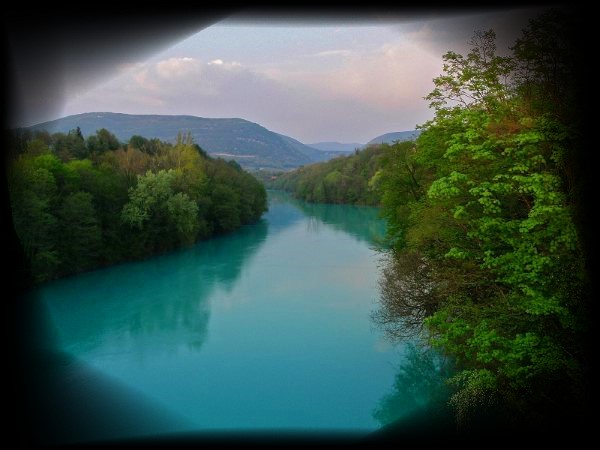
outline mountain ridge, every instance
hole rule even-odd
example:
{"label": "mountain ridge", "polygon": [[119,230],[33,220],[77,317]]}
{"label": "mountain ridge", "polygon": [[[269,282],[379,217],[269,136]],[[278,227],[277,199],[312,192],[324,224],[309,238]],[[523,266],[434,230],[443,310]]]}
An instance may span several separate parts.
{"label": "mountain ridge", "polygon": [[60,132],[66,133],[78,126],[85,137],[94,134],[98,129],[105,128],[115,135],[120,141],[126,142],[134,135],[140,135],[149,139],[156,138],[169,142],[175,142],[178,132],[191,132],[195,142],[211,155],[235,160],[244,168],[253,170],[262,169],[288,170],[316,162],[325,161],[341,155],[350,153],[357,148],[363,148],[373,143],[392,142],[389,138],[399,136],[404,140],[419,133],[415,131],[388,133],[377,137],[365,144],[330,142],[316,143],[317,147],[303,143],[289,136],[272,131],[257,123],[240,118],[209,118],[187,115],[133,114],[107,112],[89,112],[64,117],[22,128],[29,131],[45,130],[51,133]]}
{"label": "mountain ridge", "polygon": [[67,132],[80,126],[83,136],[89,136],[101,128],[106,128],[120,140],[126,142],[134,135],[140,135],[150,139],[155,138],[174,143],[179,132],[191,132],[195,142],[210,154],[234,159],[244,167],[253,169],[264,168],[289,169],[323,160],[317,150],[307,146],[298,141],[267,129],[259,124],[240,118],[206,118],[189,115],[140,115],[106,112],[93,112],[67,116],[24,128],[32,131],[43,130],[50,132]]}
{"label": "mountain ridge", "polygon": [[419,130],[406,130],[408,131],[392,132],[383,134],[376,137],[366,143],[365,147],[370,145],[386,143],[389,144],[393,143],[395,141],[404,141],[414,139],[420,135],[421,131]]}
{"label": "mountain ridge", "polygon": [[416,138],[420,134],[420,130],[408,130],[404,131],[385,133],[372,139],[365,144],[355,143],[345,143],[334,141],[328,141],[306,144],[307,145],[323,151],[334,152],[338,152],[341,154],[350,153],[357,149],[362,150],[370,145],[383,144],[383,143],[390,144],[396,141],[403,141]]}
{"label": "mountain ridge", "polygon": [[355,143],[343,143],[335,141],[326,141],[324,142],[320,142],[305,144],[309,146],[317,149],[322,151],[331,152],[349,153],[353,151],[358,148],[362,148],[365,144]]}

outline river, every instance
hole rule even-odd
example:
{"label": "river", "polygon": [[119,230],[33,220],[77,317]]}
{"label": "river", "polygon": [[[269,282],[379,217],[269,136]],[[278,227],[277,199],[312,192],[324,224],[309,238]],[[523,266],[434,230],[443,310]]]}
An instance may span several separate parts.
{"label": "river", "polygon": [[258,223],[244,227],[233,233],[202,242],[192,247],[143,261],[123,264],[44,284],[38,291],[52,324],[56,349],[159,406],[177,419],[163,431],[200,430],[347,430],[371,432],[380,426],[373,417],[373,410],[392,385],[403,349],[391,346],[369,318],[377,303],[378,247],[386,229],[375,208],[340,205],[316,205],[298,201],[281,192],[269,192],[269,210]]}

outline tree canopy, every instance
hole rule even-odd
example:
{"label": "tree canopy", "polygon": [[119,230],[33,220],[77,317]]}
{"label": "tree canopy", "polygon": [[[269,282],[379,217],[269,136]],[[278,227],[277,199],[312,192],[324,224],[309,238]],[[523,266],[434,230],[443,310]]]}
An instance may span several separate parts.
{"label": "tree canopy", "polygon": [[426,97],[436,116],[421,127],[422,132],[413,147],[393,152],[389,164],[383,165],[376,181],[395,250],[381,280],[382,304],[376,317],[394,338],[415,333],[456,363],[456,373],[448,380],[453,389],[452,404],[462,425],[476,418],[484,404],[509,413],[505,416],[508,423],[543,421],[550,414],[580,414],[586,367],[582,341],[586,327],[585,272],[583,249],[575,220],[577,208],[573,166],[579,143],[573,112],[572,81],[565,30],[569,19],[552,12],[532,21],[508,56],[497,56],[494,31],[475,32],[469,54],[445,53],[442,75],[434,79],[435,89]]}
{"label": "tree canopy", "polygon": [[379,205],[379,194],[372,188],[371,180],[383,163],[385,156],[391,146],[386,144],[372,146],[362,151],[357,151],[352,155],[338,157],[326,162],[311,164],[289,172],[273,174],[270,180],[265,180],[267,186],[292,192],[295,197],[311,202],[330,203],[347,203],[367,205]]}
{"label": "tree canopy", "polygon": [[77,129],[66,134],[24,133],[13,136],[12,160],[9,166],[9,189],[15,229],[25,251],[35,280],[42,281],[122,261],[143,257],[193,243],[198,239],[233,230],[242,225],[258,220],[266,208],[266,192],[261,184],[237,165],[211,158],[186,135],[180,134],[175,145],[135,135],[128,144],[122,144],[107,130],[103,129],[85,139]]}

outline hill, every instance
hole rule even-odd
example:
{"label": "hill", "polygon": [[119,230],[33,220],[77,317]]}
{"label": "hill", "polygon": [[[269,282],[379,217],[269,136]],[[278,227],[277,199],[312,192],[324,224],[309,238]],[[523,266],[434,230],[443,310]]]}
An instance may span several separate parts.
{"label": "hill", "polygon": [[281,134],[275,133],[289,145],[293,148],[307,157],[311,159],[311,162],[318,162],[330,159],[327,155],[327,153],[314,148],[305,144],[304,144],[297,140],[287,136]]}
{"label": "hill", "polygon": [[325,152],[334,152],[349,153],[353,152],[356,148],[362,148],[365,144],[355,143],[347,143],[333,142],[330,141],[326,142],[322,142],[307,144],[309,146]]}
{"label": "hill", "polygon": [[254,169],[264,168],[271,169],[290,169],[314,162],[322,161],[331,158],[328,154],[315,149],[287,136],[273,132],[255,123],[240,118],[206,118],[183,115],[135,115],[105,112],[94,112],[69,116],[28,127],[31,131],[44,129],[52,133],[57,132],[65,133],[79,126],[84,137],[94,134],[98,129],[106,128],[116,135],[119,140],[126,142],[134,135],[140,135],[149,138],[156,138],[169,142],[174,142],[179,131],[191,132],[195,142],[213,156],[236,160],[243,168]]}
{"label": "hill", "polygon": [[378,136],[372,139],[365,144],[355,143],[344,143],[333,141],[312,143],[307,145],[327,153],[336,156],[353,153],[357,149],[361,150],[371,145],[380,144],[391,144],[398,141],[414,140],[420,134],[420,130],[407,130],[409,131],[391,132]]}
{"label": "hill", "polygon": [[235,160],[246,169],[288,170],[312,163],[326,161],[339,156],[352,153],[356,148],[360,149],[370,145],[414,139],[420,131],[405,131],[389,133],[376,137],[366,144],[331,142],[323,142],[307,145],[288,136],[271,131],[261,125],[239,118],[205,118],[187,115],[137,115],[107,112],[92,112],[63,117],[59,119],[38,124],[27,128],[32,131],[44,129],[51,133],[59,132],[66,133],[79,126],[84,137],[92,136],[98,129],[107,128],[122,142],[126,142],[134,135],[139,135],[149,138],[156,138],[168,142],[174,142],[179,131],[191,132],[195,142],[212,156]]}
{"label": "hill", "polygon": [[367,143],[366,146],[377,144],[391,144],[395,141],[402,141],[413,140],[417,138],[420,134],[420,130],[411,130],[407,131],[395,132],[388,133],[378,136]]}

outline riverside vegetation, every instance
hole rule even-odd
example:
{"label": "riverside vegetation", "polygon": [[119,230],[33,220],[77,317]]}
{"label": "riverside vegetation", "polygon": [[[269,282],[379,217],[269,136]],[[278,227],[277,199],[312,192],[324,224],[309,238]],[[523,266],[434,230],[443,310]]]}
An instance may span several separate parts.
{"label": "riverside vegetation", "polygon": [[12,146],[14,150],[8,169],[8,179],[14,226],[30,266],[32,276],[39,282],[127,260],[138,259],[179,247],[190,245],[199,239],[230,231],[259,219],[267,207],[264,187],[235,162],[211,158],[187,135],[179,134],[175,145],[134,135],[125,145],[104,128],[85,139],[78,128],[66,133],[24,132],[14,134]]}

